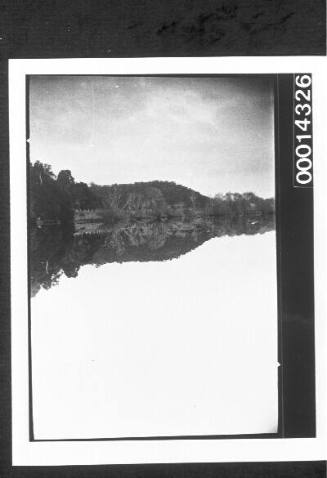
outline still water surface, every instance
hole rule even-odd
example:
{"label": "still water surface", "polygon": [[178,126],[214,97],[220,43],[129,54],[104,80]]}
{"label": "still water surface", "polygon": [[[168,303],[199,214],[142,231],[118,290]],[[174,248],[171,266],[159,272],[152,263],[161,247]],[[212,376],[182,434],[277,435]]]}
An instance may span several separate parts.
{"label": "still water surface", "polygon": [[278,417],[276,247],[274,230],[262,234],[215,237],[178,258],[158,261],[109,263],[96,267],[91,264],[81,266],[77,277],[60,276],[57,285],[47,290],[41,288],[31,301],[32,366],[34,431],[36,439],[133,437],[148,436],[244,434],[277,432]]}

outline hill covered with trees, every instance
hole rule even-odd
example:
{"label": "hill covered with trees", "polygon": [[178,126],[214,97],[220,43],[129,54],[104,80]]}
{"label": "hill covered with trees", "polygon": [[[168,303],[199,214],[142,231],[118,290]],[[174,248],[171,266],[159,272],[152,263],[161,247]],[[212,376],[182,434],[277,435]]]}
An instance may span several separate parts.
{"label": "hill covered with trees", "polygon": [[76,182],[69,170],[63,170],[56,176],[49,165],[37,162],[29,165],[30,178],[29,185],[30,237],[30,270],[31,292],[34,296],[41,287],[47,289],[57,283],[62,273],[69,277],[76,277],[81,266],[88,264],[99,265],[112,262],[147,261],[171,260],[189,252],[214,237],[231,236],[246,234],[262,234],[275,228],[274,200],[261,198],[250,192],[244,194],[234,193],[218,194],[213,199],[203,195],[185,186],[166,181],[139,182],[131,184],[117,184],[105,186]]}
{"label": "hill covered with trees", "polygon": [[[123,220],[144,219],[159,220],[180,217],[221,216],[265,215],[274,213],[274,198],[263,199],[250,192],[242,194],[236,193],[217,194],[214,198],[210,198],[185,186],[166,181],[137,182],[130,184],[117,184],[105,186],[75,182],[70,170],[61,170],[56,178],[50,166],[36,161],[33,166],[30,162],[30,216],[33,225],[38,220],[42,222],[51,221],[65,225],[82,222],[103,222],[111,224]],[[87,215],[82,211],[88,211]]]}

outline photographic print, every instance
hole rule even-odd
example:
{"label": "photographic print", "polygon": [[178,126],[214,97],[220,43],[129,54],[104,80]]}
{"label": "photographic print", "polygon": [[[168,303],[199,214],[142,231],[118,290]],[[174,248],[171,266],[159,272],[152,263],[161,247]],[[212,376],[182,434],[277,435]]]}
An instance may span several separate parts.
{"label": "photographic print", "polygon": [[[12,197],[13,236],[27,239],[13,245],[12,268],[26,260],[26,274],[13,274],[13,296],[26,294],[24,300],[13,302],[13,429],[17,444],[26,441],[35,448],[17,452],[18,462],[38,463],[37,445],[44,446],[51,458],[43,464],[77,464],[166,461],[187,441],[196,451],[193,458],[202,462],[207,454],[217,460],[214,443],[221,443],[220,461],[234,461],[233,449],[239,450],[238,441],[268,443],[273,438],[278,450],[282,438],[316,438],[315,357],[313,298],[313,138],[314,134],[313,101],[314,76],[311,71],[276,74],[267,69],[223,68],[142,68],[122,60],[111,60],[105,68],[79,66],[75,69],[33,64],[15,74],[23,91],[17,98],[12,94],[11,113],[18,105],[25,114],[11,123],[19,141],[11,143],[12,189],[22,193]],[[76,452],[88,449],[84,457]]]}
{"label": "photographic print", "polygon": [[276,433],[278,424],[276,243],[275,230],[273,77],[146,77],[30,76],[29,81],[29,206],[32,409],[35,439],[105,438]]}

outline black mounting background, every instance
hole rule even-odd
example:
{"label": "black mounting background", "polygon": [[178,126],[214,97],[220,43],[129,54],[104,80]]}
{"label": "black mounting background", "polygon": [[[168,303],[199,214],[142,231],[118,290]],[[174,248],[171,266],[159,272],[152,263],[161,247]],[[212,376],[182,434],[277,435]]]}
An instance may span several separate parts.
{"label": "black mounting background", "polygon": [[[8,58],[130,57],[169,56],[298,55],[326,55],[326,0],[142,0],[55,0],[1,0],[0,5],[0,230],[0,299],[1,309],[0,360],[0,477],[75,477],[105,476],[133,478],[152,476],[157,477],[215,477],[326,477],[325,462],[160,465],[39,468],[11,467],[10,312],[9,154],[8,111]],[[303,285],[291,285],[285,275],[285,295],[290,299],[284,310],[287,318],[286,336],[294,337],[294,327],[301,321],[302,333],[296,339],[296,347],[283,359],[295,363],[303,354],[303,344],[313,304],[309,301],[304,304]],[[301,219],[299,207],[312,209],[311,201],[302,196],[292,200],[298,211],[298,218],[292,218],[291,209],[282,213],[290,222],[289,232],[285,232],[285,241],[291,238],[294,248],[291,257],[300,276],[306,266],[313,267],[309,257],[303,264],[296,264],[294,258],[301,247],[296,241],[292,224]],[[285,404],[295,419],[311,408],[300,405],[292,409],[291,402]],[[299,381],[290,378],[290,393],[297,397]],[[306,366],[303,371],[308,388],[313,386]],[[306,223],[308,234],[311,227],[310,218]],[[299,320],[298,311],[303,314],[304,320]],[[307,397],[308,404],[312,403],[312,395]]]}

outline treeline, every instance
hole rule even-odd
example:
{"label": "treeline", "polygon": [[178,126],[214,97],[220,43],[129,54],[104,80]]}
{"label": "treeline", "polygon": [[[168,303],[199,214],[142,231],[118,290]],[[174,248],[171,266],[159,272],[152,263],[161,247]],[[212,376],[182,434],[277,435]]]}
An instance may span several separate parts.
{"label": "treeline", "polygon": [[151,205],[155,205],[159,208],[174,206],[177,204],[182,204],[186,207],[194,207],[195,203],[200,208],[204,208],[208,200],[207,197],[185,186],[180,185],[170,181],[150,181],[146,182],[138,182],[127,184],[115,184],[102,186],[91,183],[91,189],[101,200],[103,207],[111,207],[118,210],[127,210],[133,203],[142,206],[142,203]]}
{"label": "treeline", "polygon": [[33,164],[29,162],[30,188],[30,192],[29,197],[30,217],[33,223],[38,220],[58,222],[64,225],[72,224],[74,215],[74,209],[92,209],[99,206],[100,202],[92,192],[86,183],[80,182],[75,182],[74,178],[69,170],[61,170],[57,177],[52,171],[51,166],[37,161]]}
{"label": "treeline", "polygon": [[273,214],[275,209],[275,203],[273,198],[266,199],[261,198],[250,192],[242,194],[236,193],[218,194],[213,199],[203,195],[191,189],[173,182],[161,181],[152,181],[129,184],[118,184],[106,186],[91,185],[91,189],[101,202],[103,208],[109,211],[112,216],[145,218],[146,217],[158,218],[166,216],[168,218],[172,217],[204,215],[209,216],[232,216],[252,214],[260,215]]}
{"label": "treeline", "polygon": [[73,224],[74,220],[79,217],[74,211],[99,209],[104,223],[114,223],[122,219],[148,219],[155,220],[164,218],[206,216],[229,216],[262,215],[273,214],[275,209],[274,198],[263,199],[250,192],[242,194],[236,193],[218,194],[213,199],[203,195],[189,188],[172,182],[162,181],[139,182],[130,184],[116,184],[108,186],[91,185],[81,182],[75,182],[70,170],[61,170],[57,177],[52,171],[50,166],[37,161],[32,166],[30,162],[30,213],[32,221],[54,221],[63,224]]}
{"label": "treeline", "polygon": [[223,216],[230,215],[232,216],[254,214],[269,215],[275,213],[275,202],[273,198],[266,199],[256,196],[253,192],[243,194],[235,193],[219,194],[209,201],[207,208],[209,215],[217,216],[215,215]]}

